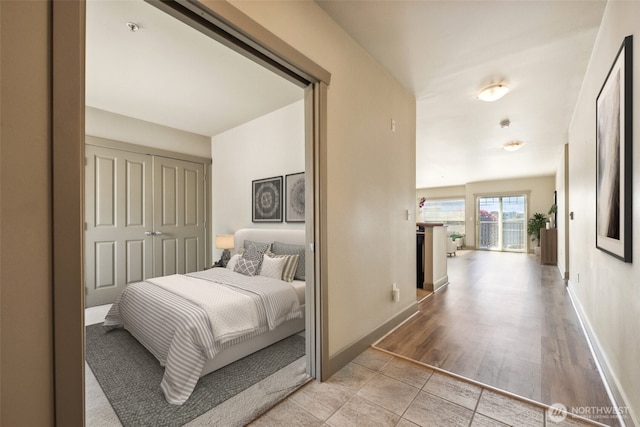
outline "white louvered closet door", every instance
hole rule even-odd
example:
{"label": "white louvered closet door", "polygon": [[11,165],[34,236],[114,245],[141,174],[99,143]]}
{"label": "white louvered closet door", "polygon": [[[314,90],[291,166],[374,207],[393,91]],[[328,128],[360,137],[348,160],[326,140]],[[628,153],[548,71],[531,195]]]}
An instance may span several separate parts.
{"label": "white louvered closet door", "polygon": [[111,303],[127,284],[143,280],[151,276],[153,271],[153,238],[150,233],[153,229],[152,188],[152,156],[93,146],[86,144],[85,191],[85,261],[86,307]]}

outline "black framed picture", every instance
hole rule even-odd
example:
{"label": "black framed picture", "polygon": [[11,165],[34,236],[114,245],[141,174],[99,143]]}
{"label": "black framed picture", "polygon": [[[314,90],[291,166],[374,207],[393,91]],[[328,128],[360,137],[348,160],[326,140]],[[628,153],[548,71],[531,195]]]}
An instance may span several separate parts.
{"label": "black framed picture", "polygon": [[286,222],[305,222],[305,176],[304,171],[300,173],[285,175],[286,202],[285,215]]}
{"label": "black framed picture", "polygon": [[282,190],[283,186],[283,176],[275,177],[257,180],[252,181],[252,222],[283,222],[283,194]]}
{"label": "black framed picture", "polygon": [[613,256],[626,262],[631,262],[632,236],[632,62],[632,35],[625,38],[596,100],[596,247]]}

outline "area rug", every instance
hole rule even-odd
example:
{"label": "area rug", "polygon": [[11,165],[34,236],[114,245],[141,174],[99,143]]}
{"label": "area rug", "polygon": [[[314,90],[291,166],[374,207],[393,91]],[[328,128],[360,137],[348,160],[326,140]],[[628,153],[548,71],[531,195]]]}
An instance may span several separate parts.
{"label": "area rug", "polygon": [[124,329],[118,329],[106,332],[101,324],[86,327],[86,360],[123,426],[182,426],[253,386],[283,368],[304,356],[305,350],[305,339],[298,335],[294,335],[201,378],[189,399],[181,406],[171,405],[167,403],[159,387],[164,371],[155,358]]}

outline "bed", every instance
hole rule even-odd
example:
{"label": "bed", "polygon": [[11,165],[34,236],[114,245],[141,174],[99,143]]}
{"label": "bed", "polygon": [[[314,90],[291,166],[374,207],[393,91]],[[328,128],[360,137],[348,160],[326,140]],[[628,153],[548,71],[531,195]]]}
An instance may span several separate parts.
{"label": "bed", "polygon": [[[214,268],[184,275],[174,275],[154,278],[127,286],[116,300],[106,317],[104,324],[107,329],[125,327],[166,369],[160,387],[167,401],[172,404],[181,405],[189,398],[199,378],[258,350],[304,330],[304,297],[305,293],[304,270],[305,230],[259,229],[240,229],[235,234],[235,253],[227,268]],[[260,266],[256,275],[246,274],[257,262]],[[266,254],[259,253],[269,243]],[[278,270],[286,264],[289,268]]]}

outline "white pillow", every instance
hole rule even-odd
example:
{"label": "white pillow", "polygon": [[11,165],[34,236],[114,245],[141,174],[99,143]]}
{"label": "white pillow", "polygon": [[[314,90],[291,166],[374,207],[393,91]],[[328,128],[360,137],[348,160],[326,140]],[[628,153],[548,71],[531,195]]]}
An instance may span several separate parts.
{"label": "white pillow", "polygon": [[277,279],[282,280],[282,273],[285,266],[286,260],[283,258],[272,258],[264,255],[261,268],[259,275],[262,276],[269,277]]}
{"label": "white pillow", "polygon": [[297,265],[299,261],[299,255],[278,255],[274,254],[270,251],[266,252],[265,257],[277,258],[281,258],[285,259],[285,262],[282,274],[282,280],[287,282],[291,282],[294,280],[295,274],[297,270]]}
{"label": "white pillow", "polygon": [[241,254],[236,254],[232,256],[228,262],[226,268],[231,270],[233,271],[238,260],[241,256]]}

